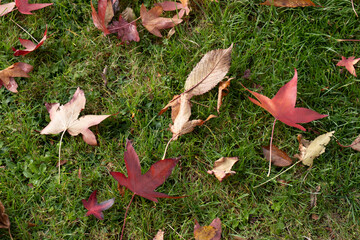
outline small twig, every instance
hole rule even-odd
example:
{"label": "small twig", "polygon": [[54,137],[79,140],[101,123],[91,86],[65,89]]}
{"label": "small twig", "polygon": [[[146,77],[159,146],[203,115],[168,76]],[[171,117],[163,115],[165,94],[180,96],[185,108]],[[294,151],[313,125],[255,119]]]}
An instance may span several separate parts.
{"label": "small twig", "polygon": [[341,42],[346,41],[355,42],[359,42],[360,40],[356,39],[336,39],[336,41]]}
{"label": "small twig", "polygon": [[127,215],[128,211],[129,208],[136,194],[134,193],[126,209],[124,220],[124,221],[121,234],[120,240],[122,240],[124,232],[126,220]]}
{"label": "small twig", "polygon": [[10,239],[13,240],[13,238],[11,234],[10,227],[8,228]]}
{"label": "small twig", "polygon": [[358,18],[358,15],[355,9],[353,0],[351,0],[352,6],[352,8]]}
{"label": "small twig", "polygon": [[166,155],[167,150],[170,143],[174,138],[178,136],[178,134],[176,135],[174,135],[168,142],[164,151],[163,158],[162,156],[162,160],[164,160]]}
{"label": "small twig", "polygon": [[344,148],[353,147],[355,145],[356,145],[360,143],[360,137],[358,141],[353,141],[355,142],[349,145],[343,145],[338,141],[336,141],[338,145]]}
{"label": "small twig", "polygon": [[25,32],[38,44],[40,43],[26,30],[12,19],[9,19],[14,23]]}
{"label": "small twig", "polygon": [[61,147],[62,141],[65,131],[66,133],[66,128],[62,133],[59,144],[59,148],[58,161],[59,161],[58,163],[59,167],[58,165],[59,180],[59,184],[61,183],[60,181],[61,177],[60,179],[61,170],[60,172],[61,164]]}
{"label": "small twig", "polygon": [[173,227],[170,227],[172,226],[168,224],[168,225],[180,238],[185,240],[184,236],[183,238],[178,232],[177,233]]}
{"label": "small twig", "polygon": [[272,150],[272,146],[273,136],[275,124],[277,119],[275,118],[272,129],[271,137],[270,142],[269,158],[269,167],[267,177],[271,176],[270,175],[271,169],[271,162]]}
{"label": "small twig", "polygon": [[271,178],[264,182],[254,187],[254,189],[259,187],[273,180],[278,177],[292,168],[300,162],[302,161],[300,160],[298,161],[284,171]]}

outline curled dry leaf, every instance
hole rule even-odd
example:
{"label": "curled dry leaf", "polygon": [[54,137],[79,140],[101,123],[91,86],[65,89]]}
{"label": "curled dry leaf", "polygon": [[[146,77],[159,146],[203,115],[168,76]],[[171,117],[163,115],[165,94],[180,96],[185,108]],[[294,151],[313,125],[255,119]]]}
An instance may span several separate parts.
{"label": "curled dry leaf", "polygon": [[360,59],[360,58],[355,59],[355,57],[354,56],[347,58],[342,56],[342,60],[339,61],[336,66],[345,66],[345,67],[350,73],[356,77],[357,76],[356,73],[354,66]]}
{"label": "curled dry leaf", "polygon": [[19,40],[22,46],[26,48],[23,50],[18,49],[18,50],[13,47],[12,48],[13,52],[14,50],[14,56],[26,55],[27,54],[39,48],[44,42],[47,38],[47,26],[43,37],[38,44],[33,43],[31,40],[28,40],[19,38]]}
{"label": "curled dry leaf", "polygon": [[194,232],[194,234],[195,240],[220,240],[221,238],[221,231],[222,233],[221,225],[221,221],[219,218],[215,218],[209,226],[200,226],[196,219],[195,221]]}
{"label": "curled dry leaf", "polygon": [[[283,151],[278,148],[274,145],[272,145],[271,161],[273,165],[277,166],[282,167],[290,166],[292,163],[292,159]],[[265,158],[269,161],[270,157],[270,146],[264,146],[262,147],[263,153]]]}
{"label": "curled dry leaf", "polygon": [[98,145],[94,133],[88,128],[98,124],[111,115],[88,115],[78,118],[80,113],[85,107],[86,99],[83,91],[78,87],[76,91],[73,96],[73,97],[69,102],[64,105],[60,105],[59,103],[45,104],[50,116],[51,122],[39,133],[44,134],[57,134],[67,130],[71,136],[76,136],[81,133],[84,141],[91,145]]}
{"label": "curled dry leaf", "polygon": [[15,3],[20,13],[21,12],[23,14],[32,14],[31,10],[32,11],[44,8],[53,4],[54,3],[46,3],[30,4],[29,5],[28,0],[15,0]]}
{"label": "curled dry leaf", "polygon": [[13,10],[15,6],[15,2],[10,2],[12,3],[8,3],[0,5],[0,17],[5,15],[12,11]]}
{"label": "curled dry leaf", "polygon": [[100,220],[103,220],[104,218],[102,211],[109,209],[114,203],[114,198],[111,199],[100,203],[100,204],[97,203],[97,199],[96,195],[97,191],[96,189],[90,196],[87,202],[86,199],[82,199],[82,202],[84,206],[88,211],[87,210],[86,216],[93,215]]}
{"label": "curled dry leaf", "polygon": [[238,157],[223,157],[214,162],[214,168],[211,170],[207,171],[207,173],[212,174],[216,175],[215,176],[220,182],[227,177],[236,173],[235,171],[231,171],[232,166],[238,161]]}
{"label": "curled dry leaf", "polygon": [[0,88],[3,84],[9,91],[16,93],[17,93],[17,89],[18,85],[14,79],[14,77],[31,77],[27,74],[34,69],[33,68],[30,64],[19,62],[18,62],[5,69],[1,71],[0,72]]}
{"label": "curled dry leaf", "polygon": [[155,35],[155,36],[162,37],[160,30],[163,29],[171,28],[178,24],[182,22],[182,19],[178,18],[177,16],[172,18],[164,18],[159,16],[163,13],[163,9],[159,4],[148,11],[147,10],[143,3],[140,10],[140,14],[142,21],[143,26],[151,33]]}
{"label": "curled dry leaf", "polygon": [[333,131],[325,134],[323,134],[319,136],[312,141],[310,142],[304,139],[303,139],[301,135],[298,135],[299,147],[299,149],[300,153],[293,156],[295,157],[302,161],[303,164],[308,166],[312,166],[313,164],[313,160],[320,155],[325,152],[325,148],[326,146],[329,142],[335,131]]}
{"label": "curled dry leaf", "polygon": [[265,2],[260,4],[261,5],[265,5],[279,7],[293,7],[291,8],[298,7],[316,6],[311,0],[266,0]]}
{"label": "curled dry leaf", "polygon": [[230,86],[230,82],[232,79],[232,78],[226,81],[222,82],[219,83],[218,95],[217,108],[217,112],[219,113],[220,108],[222,104],[222,98],[227,95],[229,91],[228,88]]}
{"label": "curled dry leaf", "polygon": [[154,240],[163,240],[164,238],[164,231],[163,231],[160,229],[157,233],[153,239]]}
{"label": "curled dry leaf", "polygon": [[0,228],[6,228],[6,229],[10,228],[10,223],[9,218],[7,214],[5,214],[5,208],[0,200]]}

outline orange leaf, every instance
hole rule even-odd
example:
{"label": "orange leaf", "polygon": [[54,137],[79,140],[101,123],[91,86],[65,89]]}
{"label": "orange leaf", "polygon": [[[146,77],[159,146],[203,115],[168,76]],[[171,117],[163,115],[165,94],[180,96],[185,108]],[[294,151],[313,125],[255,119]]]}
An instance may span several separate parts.
{"label": "orange leaf", "polygon": [[[274,145],[272,145],[272,147],[271,162],[276,166],[283,167],[288,166],[292,164],[292,159],[283,151],[279,149]],[[270,156],[270,146],[263,146],[262,149],[265,157],[269,162]]]}

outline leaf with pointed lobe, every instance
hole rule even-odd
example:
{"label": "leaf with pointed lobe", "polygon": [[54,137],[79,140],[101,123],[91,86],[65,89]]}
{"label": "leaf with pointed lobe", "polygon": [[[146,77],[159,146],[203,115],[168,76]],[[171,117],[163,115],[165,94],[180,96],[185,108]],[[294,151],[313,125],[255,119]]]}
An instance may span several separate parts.
{"label": "leaf with pointed lobe", "polygon": [[38,44],[36,44],[30,40],[23,39],[19,38],[19,40],[22,46],[26,48],[23,50],[12,48],[12,49],[14,52],[14,56],[26,55],[27,54],[39,48],[44,42],[47,38],[47,26],[43,37]]}
{"label": "leaf with pointed lobe", "polygon": [[159,3],[155,4],[158,5],[160,5],[163,9],[163,11],[179,11],[178,14],[179,18],[182,18],[185,12],[187,16],[188,15],[189,15],[190,10],[188,6],[188,0],[181,0],[181,3],[176,2],[172,1],[166,1]]}
{"label": "leaf with pointed lobe", "polygon": [[23,14],[32,14],[31,10],[32,11],[44,8],[53,4],[54,3],[44,3],[32,4],[28,3],[28,0],[15,0],[16,7],[18,8],[19,12],[21,12]]}
{"label": "leaf with pointed lobe", "polygon": [[98,145],[94,133],[88,128],[98,124],[111,115],[86,115],[79,118],[78,117],[80,113],[85,107],[86,99],[83,91],[78,87],[76,91],[73,96],[73,97],[69,102],[62,106],[58,103],[46,103],[46,107],[50,115],[51,122],[39,133],[41,134],[57,134],[67,130],[71,136],[76,136],[82,133],[83,140],[90,145]]}
{"label": "leaf with pointed lobe", "polygon": [[339,61],[336,66],[344,66],[350,73],[356,77],[357,76],[356,73],[354,66],[360,59],[360,58],[355,59],[355,57],[354,56],[347,58],[342,56],[342,60]]}
{"label": "leaf with pointed lobe", "polygon": [[130,141],[127,140],[126,146],[126,150],[124,154],[124,159],[128,175],[127,178],[123,173],[117,172],[109,172],[113,177],[120,185],[124,186],[130,190],[135,194],[143,197],[155,202],[158,202],[157,198],[183,198],[181,197],[173,197],[163,193],[155,192],[155,189],[164,183],[165,181],[170,175],[173,169],[179,160],[180,159],[167,159],[161,160],[153,164],[148,171],[144,174],[141,173],[141,168],[138,156],[135,151]]}
{"label": "leaf with pointed lobe", "polygon": [[[96,12],[91,0],[90,3],[91,3],[92,15],[93,22],[96,27],[97,28],[103,32],[105,36],[111,33],[109,31],[107,28],[108,21],[110,21],[112,19],[113,15],[111,0],[99,0],[98,3],[98,12]],[[111,9],[111,10],[108,9],[112,8]]]}
{"label": "leaf with pointed lobe", "polygon": [[88,200],[86,202],[86,199],[82,199],[82,202],[84,206],[88,211],[87,210],[86,216],[93,215],[100,220],[103,220],[104,218],[102,211],[109,209],[114,203],[114,198],[108,200],[100,203],[100,204],[97,203],[97,199],[96,195],[97,191],[96,189],[90,196]]}
{"label": "leaf with pointed lobe", "polygon": [[297,128],[301,130],[306,131],[306,129],[297,123],[306,123],[329,116],[320,114],[312,110],[304,108],[295,108],[297,93],[297,72],[295,68],[295,73],[293,79],[280,88],[276,95],[271,99],[261,94],[252,91],[243,86],[244,88],[257,98],[257,100],[250,97],[249,98],[250,101],[266,110],[271,114],[278,120],[290,126]]}
{"label": "leaf with pointed lobe", "polygon": [[5,69],[0,71],[0,87],[4,85],[8,90],[12,92],[17,93],[17,88],[18,86],[14,78],[15,77],[31,77],[27,74],[34,69],[33,68],[30,64],[19,62],[18,62]]}
{"label": "leaf with pointed lobe", "polygon": [[212,174],[216,175],[215,176],[220,182],[227,177],[236,173],[236,172],[231,170],[232,166],[238,161],[238,157],[223,157],[214,162],[214,168],[211,170],[207,171],[207,173]]}
{"label": "leaf with pointed lobe", "polygon": [[13,11],[13,10],[15,6],[15,2],[10,2],[12,3],[7,3],[0,5],[0,17],[5,15],[12,11]]}

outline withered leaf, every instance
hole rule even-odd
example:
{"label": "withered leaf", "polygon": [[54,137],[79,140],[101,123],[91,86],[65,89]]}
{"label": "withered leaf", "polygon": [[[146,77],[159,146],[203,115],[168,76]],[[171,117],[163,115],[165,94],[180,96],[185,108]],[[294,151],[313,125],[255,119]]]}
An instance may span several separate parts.
{"label": "withered leaf", "polygon": [[163,231],[160,229],[157,233],[153,239],[154,240],[163,240],[164,238],[164,231]]}
{"label": "withered leaf", "polygon": [[298,7],[316,6],[318,5],[314,4],[311,0],[267,0],[263,3],[260,3],[260,5],[265,5],[279,7],[293,7],[291,8]]}
{"label": "withered leaf", "polygon": [[9,218],[7,214],[5,214],[5,208],[0,200],[0,228],[7,228],[7,230],[10,226],[10,223]]}
{"label": "withered leaf", "polygon": [[227,177],[236,173],[235,171],[231,171],[232,166],[238,161],[238,157],[223,157],[214,162],[214,168],[211,170],[207,171],[207,173],[212,174],[214,174],[216,177],[220,182]]}
{"label": "withered leaf", "polygon": [[213,50],[205,54],[203,58],[200,61],[195,67],[189,75],[185,83],[185,91],[189,96],[189,98],[196,95],[201,95],[209,91],[219,83],[225,76],[229,70],[230,66],[232,48],[234,47],[232,43],[228,49],[221,49]]}
{"label": "withered leaf", "polygon": [[139,34],[137,30],[136,23],[134,22],[129,23],[121,17],[123,16],[121,14],[118,21],[114,21],[111,25],[108,26],[108,30],[112,33],[117,33],[117,38],[121,39],[123,43],[127,44],[131,41],[139,42],[140,40]]}
{"label": "withered leaf", "polygon": [[314,139],[314,140],[310,142],[305,140],[306,139],[302,139],[301,134],[298,138],[299,142],[299,148],[300,154],[297,154],[293,157],[295,157],[302,161],[303,164],[308,166],[312,166],[313,164],[313,160],[320,155],[325,152],[325,147],[329,142],[335,131],[333,131],[321,135]]}
{"label": "withered leaf", "polygon": [[222,82],[219,83],[218,95],[217,108],[217,112],[219,113],[220,108],[222,104],[222,98],[227,95],[229,91],[228,88],[230,85],[230,81],[233,79],[229,79],[229,80]]}
{"label": "withered leaf", "polygon": [[19,62],[18,62],[5,69],[0,71],[0,87],[4,85],[9,91],[16,93],[18,85],[14,79],[14,77],[31,77],[27,74],[34,69],[33,68],[30,64]]}
{"label": "withered leaf", "polygon": [[[272,164],[276,166],[283,167],[288,166],[292,164],[292,159],[283,151],[278,148],[274,145],[272,145],[271,160]],[[270,146],[263,146],[262,149],[265,157],[269,162],[270,156]]]}
{"label": "withered leaf", "polygon": [[36,44],[30,40],[24,39],[19,38],[20,43],[25,49],[21,50],[19,49],[15,49],[13,46],[12,49],[14,52],[14,56],[19,56],[28,54],[33,51],[39,48],[44,42],[47,38],[47,27],[46,27],[43,38]]}
{"label": "withered leaf", "polygon": [[215,218],[209,226],[205,226],[201,227],[197,221],[198,220],[195,220],[194,233],[195,240],[220,240],[221,238],[221,233],[222,229],[221,228],[221,221],[219,218]]}
{"label": "withered leaf", "polygon": [[105,35],[110,34],[109,30],[107,28],[108,21],[110,21],[112,19],[113,15],[111,0],[99,0],[98,3],[98,11],[97,13],[92,3],[92,0],[90,0],[92,12],[92,17],[95,27],[102,31],[104,34]]}

